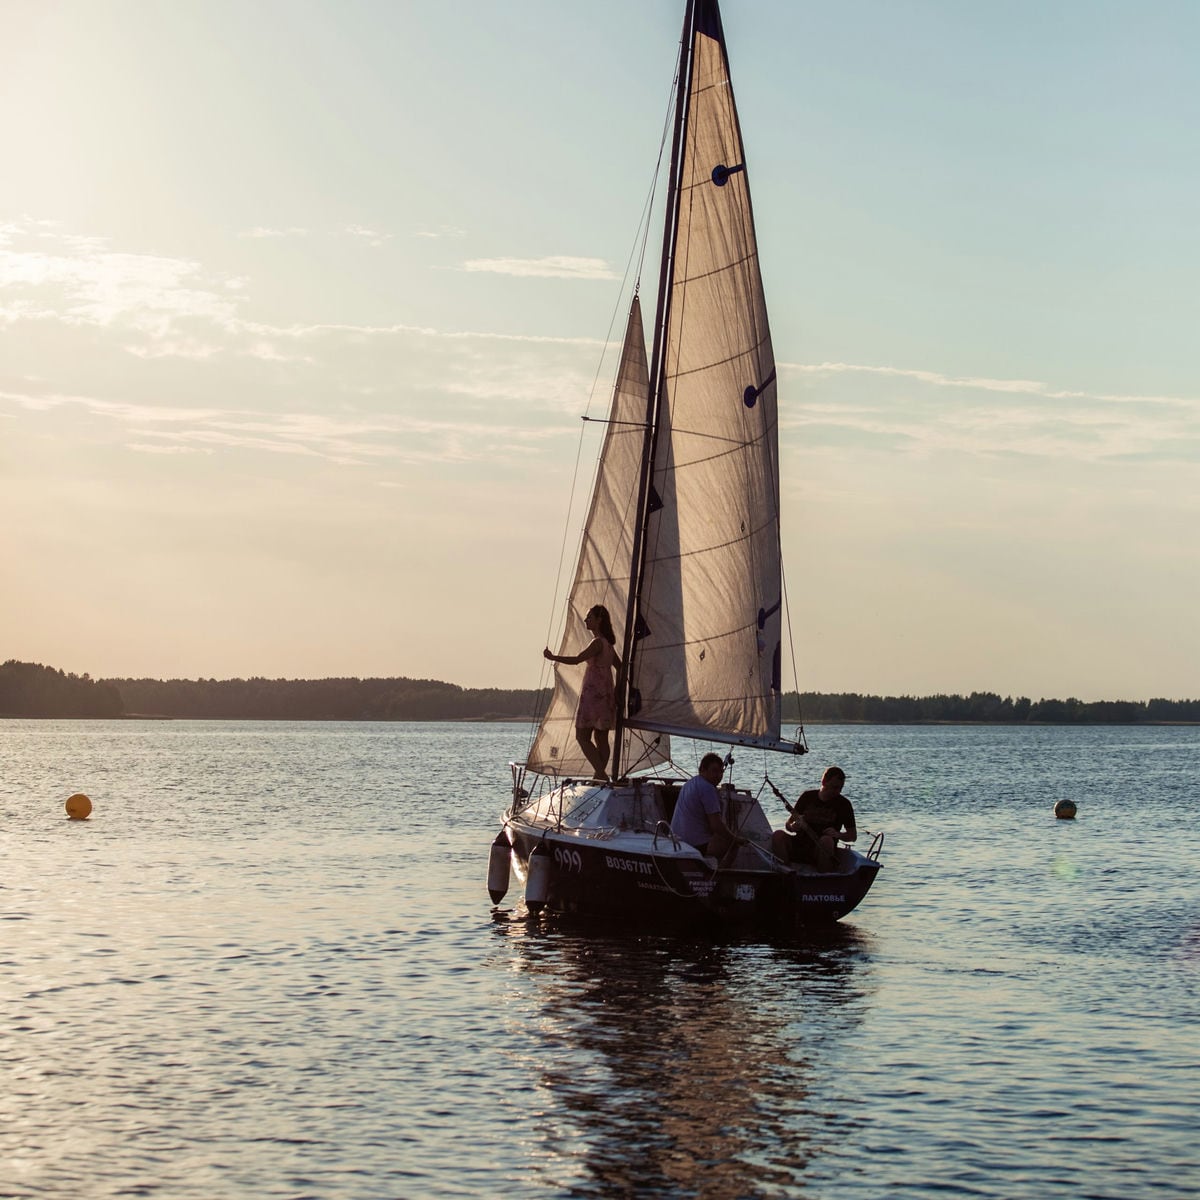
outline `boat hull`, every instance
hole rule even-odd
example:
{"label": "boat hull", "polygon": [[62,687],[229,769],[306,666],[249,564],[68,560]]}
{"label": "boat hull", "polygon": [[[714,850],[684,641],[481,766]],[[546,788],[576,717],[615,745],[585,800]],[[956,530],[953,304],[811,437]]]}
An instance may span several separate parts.
{"label": "boat hull", "polygon": [[879,862],[850,850],[842,850],[845,871],[822,873],[785,866],[760,853],[761,867],[720,868],[687,847],[647,835],[627,835],[602,841],[511,819],[506,826],[518,875],[525,879],[530,855],[540,845],[549,855],[549,878],[544,903],[550,912],[608,919],[629,919],[639,927],[650,925],[723,925],[777,930],[830,924],[853,910],[868,892],[880,868]]}

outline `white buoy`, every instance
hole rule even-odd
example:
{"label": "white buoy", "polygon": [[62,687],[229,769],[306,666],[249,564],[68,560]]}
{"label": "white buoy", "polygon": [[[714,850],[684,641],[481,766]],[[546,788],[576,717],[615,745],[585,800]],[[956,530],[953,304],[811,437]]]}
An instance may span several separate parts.
{"label": "white buoy", "polygon": [[528,861],[525,894],[526,906],[532,914],[538,914],[544,906],[548,898],[551,866],[551,856],[549,851],[544,845],[539,843],[530,854]]}
{"label": "white buoy", "polygon": [[492,844],[489,859],[488,880],[487,884],[489,894],[493,903],[498,904],[503,898],[508,890],[510,878],[511,848],[505,831],[501,830]]}

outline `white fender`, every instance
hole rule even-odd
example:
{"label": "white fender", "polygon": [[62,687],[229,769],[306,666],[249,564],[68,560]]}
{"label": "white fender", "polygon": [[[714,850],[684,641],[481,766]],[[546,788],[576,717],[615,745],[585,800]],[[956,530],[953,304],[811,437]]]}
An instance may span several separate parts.
{"label": "white fender", "polygon": [[526,907],[535,915],[541,911],[548,898],[552,860],[550,852],[543,844],[538,844],[530,854],[528,861],[525,896]]}
{"label": "white fender", "polygon": [[502,829],[498,834],[490,849],[487,885],[489,894],[493,904],[498,904],[506,894],[509,886],[510,876],[511,848],[505,831]]}

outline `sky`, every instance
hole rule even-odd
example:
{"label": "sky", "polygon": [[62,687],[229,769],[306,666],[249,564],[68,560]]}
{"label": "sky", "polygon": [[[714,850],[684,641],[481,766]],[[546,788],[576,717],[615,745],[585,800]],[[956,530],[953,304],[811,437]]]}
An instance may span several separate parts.
{"label": "sky", "polygon": [[[630,287],[628,272],[659,149],[684,5],[676,0],[454,0],[0,0],[0,655],[101,678],[403,676],[520,689],[545,682],[541,648],[556,641],[595,441],[580,416],[604,414]],[[796,680],[801,691],[1142,699],[1200,696],[1200,371],[1199,7],[1190,3],[728,0],[722,5],[780,381],[783,536]]]}

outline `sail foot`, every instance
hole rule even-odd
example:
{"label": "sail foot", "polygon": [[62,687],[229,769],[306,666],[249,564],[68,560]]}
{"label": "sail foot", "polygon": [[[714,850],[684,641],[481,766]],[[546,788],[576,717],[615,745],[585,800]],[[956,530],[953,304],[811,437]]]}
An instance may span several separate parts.
{"label": "sail foot", "polygon": [[757,735],[711,729],[680,726],[657,722],[629,720],[625,728],[649,732],[655,732],[702,741],[707,741],[722,744],[739,745],[781,753],[800,755],[807,753],[807,748],[802,741],[789,741],[769,734]]}

